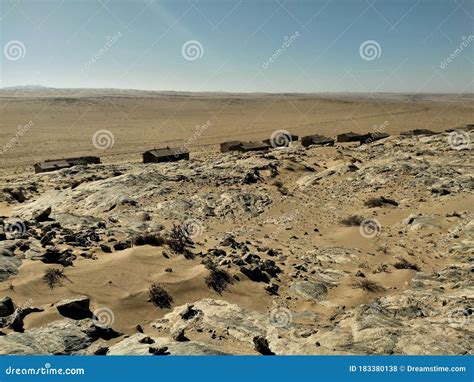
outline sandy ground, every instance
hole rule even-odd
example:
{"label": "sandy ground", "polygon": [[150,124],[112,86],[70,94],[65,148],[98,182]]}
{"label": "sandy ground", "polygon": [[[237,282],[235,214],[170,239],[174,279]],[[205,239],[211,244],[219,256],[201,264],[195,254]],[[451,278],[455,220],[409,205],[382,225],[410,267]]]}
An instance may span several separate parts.
{"label": "sandy ground", "polygon": [[[100,155],[106,162],[140,160],[142,151],[165,145],[178,146],[189,141],[192,151],[216,149],[218,144],[227,140],[259,140],[269,138],[274,131],[284,129],[301,136],[315,133],[330,136],[349,131],[365,133],[375,129],[391,133],[398,133],[407,129],[423,128],[439,131],[473,122],[473,95],[402,95],[380,94],[370,96],[339,94],[309,95],[284,94],[280,95],[192,93],[171,93],[107,90],[50,90],[37,91],[17,90],[0,90],[0,148],[4,148],[11,139],[15,137],[19,126],[31,125],[22,136],[15,140],[14,149],[8,150],[1,155],[0,173],[31,171],[31,165],[42,160],[84,155]],[[92,143],[93,134],[102,129],[111,131],[114,138],[114,146],[105,150],[98,150]],[[198,130],[203,133],[195,139]]]}
{"label": "sandy ground", "polygon": [[[435,272],[457,261],[442,243],[448,231],[460,224],[453,216],[473,216],[472,194],[466,191],[457,191],[442,197],[433,196],[426,186],[416,184],[417,177],[410,173],[387,175],[388,184],[377,178],[365,189],[347,188],[352,178],[348,174],[337,175],[306,190],[297,189],[298,180],[310,173],[308,167],[320,170],[344,165],[356,158],[369,165],[373,157],[380,159],[384,151],[364,156],[352,144],[298,151],[291,154],[278,153],[278,180],[289,188],[289,195],[282,195],[270,177],[262,172],[263,179],[251,190],[269,195],[272,202],[259,217],[242,214],[231,219],[221,216],[211,217],[204,221],[206,231],[195,240],[194,253],[218,247],[223,234],[233,231],[238,242],[249,242],[250,251],[270,259],[259,247],[269,246],[284,254],[288,259],[277,263],[284,270],[279,280],[280,292],[277,298],[268,294],[263,283],[255,283],[230,266],[228,272],[241,277],[220,296],[205,286],[204,280],[208,272],[199,257],[190,260],[178,255],[164,256],[170,249],[150,246],[134,247],[118,252],[104,253],[97,247],[88,250],[97,256],[96,260],[79,257],[65,272],[67,277],[60,286],[50,289],[42,280],[44,272],[50,265],[28,259],[23,261],[18,274],[0,284],[0,295],[10,295],[17,305],[42,306],[46,311],[29,315],[25,320],[25,329],[44,325],[61,317],[55,306],[59,300],[80,295],[90,296],[92,309],[106,306],[115,313],[114,328],[126,334],[133,334],[137,324],[143,325],[147,334],[157,334],[151,324],[170,310],[158,310],[146,300],[150,283],[163,284],[173,297],[173,307],[208,297],[221,299],[264,314],[283,304],[293,312],[312,312],[319,315],[324,323],[342,308],[350,310],[380,297],[404,295],[416,273],[413,269],[395,269],[392,264],[402,257],[417,265],[426,273]],[[1,159],[1,188],[16,182],[27,189],[28,182],[36,183],[38,191],[26,201],[36,208],[35,202],[51,190],[69,190],[71,179],[64,175],[35,175],[30,178],[33,163],[45,159],[83,155],[100,155],[108,163],[115,163],[113,169],[138,178],[151,167],[120,166],[128,161],[140,161],[140,151],[168,143],[180,144],[192,137],[196,125],[209,124],[202,135],[192,143],[191,170],[210,160],[220,165],[224,159],[216,151],[218,142],[234,139],[261,139],[269,137],[274,130],[283,129],[299,135],[314,133],[330,136],[347,131],[366,132],[384,124],[383,130],[391,134],[410,129],[423,128],[439,131],[473,122],[473,98],[468,96],[404,96],[384,95],[374,98],[351,95],[281,95],[172,94],[102,91],[13,94],[3,91],[0,95],[1,124],[0,145],[4,146],[16,131],[16,125],[33,122],[32,126]],[[288,286],[295,280],[311,280],[310,265],[305,263],[304,257],[321,248],[343,248],[354,253],[354,259],[339,263],[320,261],[318,266],[344,275],[329,290],[322,304],[296,297]],[[250,185],[238,185],[225,188],[213,187],[205,176],[205,184],[197,183],[167,191],[135,195],[141,210],[152,213],[151,221],[157,221],[168,229],[180,219],[156,212],[158,203],[207,194],[250,190]],[[341,219],[354,214],[375,217],[384,229],[382,237],[369,240],[360,234],[359,227],[343,226]],[[112,213],[119,227],[128,223],[119,215],[135,211],[128,206],[119,211],[92,213],[83,205],[53,205],[53,212],[70,213],[77,209],[77,215],[91,215],[112,221]],[[400,222],[412,214],[423,214],[437,220],[436,228],[401,233]],[[105,128],[113,132],[116,144],[107,150],[97,150],[91,142],[94,131]],[[381,194],[399,201],[399,207],[368,208],[362,201]],[[252,346],[236,341],[213,343],[218,349],[240,353],[254,353]],[[0,216],[27,216],[29,210],[22,210],[22,204],[3,201],[0,205]],[[354,286],[358,270],[382,287],[380,291],[368,292]],[[423,159],[437,161],[434,145],[419,152]],[[457,152],[449,152],[450,157],[440,157],[441,168],[448,169],[450,161],[456,159]],[[204,334],[192,331],[189,338],[202,341]],[[464,153],[456,169],[468,168]],[[308,265],[308,273],[295,271],[295,265]],[[110,169],[98,166],[94,174],[101,176]],[[272,223],[288,216],[293,215],[288,224]],[[95,181],[91,178],[84,182],[84,193]],[[375,271],[382,264],[390,265],[390,271]],[[167,164],[164,168],[172,175],[174,170]],[[344,190],[337,189],[339,184],[346,185]],[[393,156],[391,166],[398,165]],[[395,151],[397,142],[389,147]]]}

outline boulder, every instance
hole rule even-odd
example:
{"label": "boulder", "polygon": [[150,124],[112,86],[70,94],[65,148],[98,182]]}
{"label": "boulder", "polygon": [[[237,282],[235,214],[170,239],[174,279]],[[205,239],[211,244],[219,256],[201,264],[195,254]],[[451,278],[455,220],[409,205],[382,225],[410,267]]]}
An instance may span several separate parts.
{"label": "boulder", "polygon": [[305,299],[317,302],[321,301],[326,295],[328,291],[327,287],[323,283],[319,283],[310,281],[298,281],[291,284],[290,289]]}
{"label": "boulder", "polygon": [[19,355],[67,355],[78,354],[89,346],[101,337],[103,333],[94,325],[92,319],[78,320],[65,319],[53,322],[45,326],[31,329],[23,333],[12,333],[5,336],[0,336],[0,354]]}
{"label": "boulder", "polygon": [[92,313],[89,307],[90,303],[90,299],[86,296],[82,296],[76,298],[60,301],[56,306],[60,314],[66,317],[73,319],[79,320],[92,317]]}
{"label": "boulder", "polygon": [[7,297],[3,297],[0,301],[0,317],[5,317],[10,315],[13,314],[14,310],[14,307],[12,299],[10,297],[6,296]]}
{"label": "boulder", "polygon": [[[225,355],[226,353],[208,345],[198,342],[191,341],[183,342],[178,342],[162,337],[153,337],[143,341],[146,336],[139,333],[137,333],[109,347],[108,355],[165,355],[169,354],[174,355]],[[150,339],[154,342],[150,345]]]}

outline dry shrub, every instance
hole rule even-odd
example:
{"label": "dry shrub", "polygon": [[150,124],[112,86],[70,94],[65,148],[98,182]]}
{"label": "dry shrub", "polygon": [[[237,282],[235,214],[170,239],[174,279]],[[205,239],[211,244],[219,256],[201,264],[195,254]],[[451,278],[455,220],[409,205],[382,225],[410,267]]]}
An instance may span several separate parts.
{"label": "dry shrub", "polygon": [[171,308],[171,305],[173,301],[172,298],[164,288],[157,284],[152,284],[149,288],[149,295],[150,301],[154,303],[154,305],[162,309],[167,308]]}
{"label": "dry shrub", "polygon": [[210,272],[209,275],[205,278],[205,282],[207,286],[215,291],[219,294],[222,294],[227,288],[228,284],[232,284],[233,280],[230,274],[224,270],[218,269],[212,261],[209,260],[203,263]]}
{"label": "dry shrub", "polygon": [[358,280],[355,286],[360,288],[368,292],[378,292],[383,290],[384,288],[375,282],[366,278],[360,278],[362,279]]}
{"label": "dry shrub", "polygon": [[394,267],[397,269],[409,269],[414,270],[418,272],[421,270],[419,266],[417,264],[413,263],[410,262],[403,258],[401,258],[398,262],[394,264]]}
{"label": "dry shrub", "polygon": [[145,233],[147,234],[140,235],[134,238],[132,243],[136,246],[150,245],[153,246],[160,246],[165,245],[166,241],[160,234],[156,233]]}
{"label": "dry shrub", "polygon": [[348,217],[341,220],[341,223],[347,226],[358,226],[364,221],[364,217],[357,215],[352,215]]}
{"label": "dry shrub", "polygon": [[61,279],[65,278],[66,277],[64,274],[64,269],[56,268],[48,268],[45,272],[43,276],[43,281],[47,284],[50,289],[53,289],[56,285],[61,283]]}
{"label": "dry shrub", "polygon": [[398,202],[392,199],[386,198],[382,196],[383,197],[376,197],[368,199],[364,204],[369,208],[382,207],[387,204],[395,206],[398,206]]}

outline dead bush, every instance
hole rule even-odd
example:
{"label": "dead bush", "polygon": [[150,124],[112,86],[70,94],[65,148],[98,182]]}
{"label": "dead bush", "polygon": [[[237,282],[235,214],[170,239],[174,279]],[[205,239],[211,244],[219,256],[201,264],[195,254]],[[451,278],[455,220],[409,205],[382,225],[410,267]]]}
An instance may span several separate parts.
{"label": "dead bush", "polygon": [[233,283],[233,279],[229,273],[224,270],[218,269],[216,265],[209,259],[203,262],[203,263],[210,272],[208,276],[204,279],[207,286],[215,291],[219,294],[221,294],[226,290],[228,285]]}
{"label": "dead bush", "polygon": [[133,243],[136,246],[150,245],[153,246],[160,246],[165,245],[166,241],[160,234],[156,233],[145,233],[147,234],[140,235],[134,238]]}
{"label": "dead bush", "polygon": [[52,268],[53,267],[46,269],[46,270],[43,276],[43,281],[47,284],[50,289],[53,289],[56,285],[61,283],[61,279],[62,279],[66,277],[64,274],[64,269],[56,268]]}
{"label": "dead bush", "polygon": [[171,308],[171,305],[173,301],[172,298],[164,288],[157,284],[152,284],[149,288],[149,298],[152,303],[156,306],[162,309],[169,308]]}
{"label": "dead bush", "polygon": [[418,272],[421,270],[419,266],[417,264],[413,263],[410,262],[403,258],[401,258],[400,261],[399,261],[393,265],[396,269],[409,269],[414,270]]}
{"label": "dead bush", "polygon": [[357,215],[352,215],[348,217],[341,220],[341,223],[347,226],[358,226],[364,221],[364,217]]}
{"label": "dead bush", "polygon": [[383,197],[374,197],[367,200],[364,204],[369,208],[382,207],[387,204],[390,205],[396,206],[400,205],[396,201],[392,199],[386,198],[382,196]]}
{"label": "dead bush", "polygon": [[360,288],[368,292],[378,292],[383,290],[384,288],[375,282],[366,278],[362,278],[360,279],[359,279],[355,285],[355,286]]}

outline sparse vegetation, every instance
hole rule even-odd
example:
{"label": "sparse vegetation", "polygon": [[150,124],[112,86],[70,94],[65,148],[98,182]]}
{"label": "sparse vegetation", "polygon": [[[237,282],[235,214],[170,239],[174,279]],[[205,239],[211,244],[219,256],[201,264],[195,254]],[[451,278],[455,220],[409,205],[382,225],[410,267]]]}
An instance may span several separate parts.
{"label": "sparse vegetation", "polygon": [[228,284],[232,284],[233,280],[229,273],[224,270],[218,269],[216,265],[212,261],[208,260],[204,264],[209,271],[210,271],[209,275],[205,278],[205,282],[207,286],[215,291],[220,294],[226,290]]}
{"label": "sparse vegetation", "polygon": [[152,284],[149,288],[149,295],[150,301],[154,303],[154,305],[162,309],[169,308],[171,308],[171,305],[173,301],[172,298],[164,288],[157,284]]}
{"label": "sparse vegetation", "polygon": [[367,200],[364,204],[368,207],[370,208],[381,207],[388,204],[389,205],[397,206],[400,205],[396,201],[392,199],[386,198],[382,196],[383,197],[374,197]]}
{"label": "sparse vegetation", "polygon": [[341,220],[341,223],[347,226],[359,226],[362,222],[364,219],[364,217],[357,215],[352,215],[348,217]]}
{"label": "sparse vegetation", "polygon": [[409,261],[403,258],[401,258],[398,262],[394,264],[394,267],[397,269],[409,269],[414,270],[418,272],[421,270],[419,266],[417,264],[409,262]]}
{"label": "sparse vegetation", "polygon": [[195,256],[190,252],[188,248],[194,244],[190,237],[188,232],[181,226],[173,225],[173,227],[170,234],[171,238],[167,240],[167,243],[172,250],[176,253],[182,254],[189,259]]}
{"label": "sparse vegetation", "polygon": [[150,245],[153,246],[161,246],[167,243],[166,242],[166,241],[160,234],[156,233],[145,233],[147,234],[140,235],[134,238],[132,243],[136,246]]}
{"label": "sparse vegetation", "polygon": [[46,270],[43,277],[43,281],[47,284],[50,289],[52,289],[57,285],[61,283],[61,279],[65,278],[66,277],[64,274],[64,269],[57,268],[53,268],[51,267]]}
{"label": "sparse vegetation", "polygon": [[378,284],[375,282],[366,278],[361,278],[356,282],[355,286],[360,288],[368,292],[378,292],[383,290],[383,287]]}

